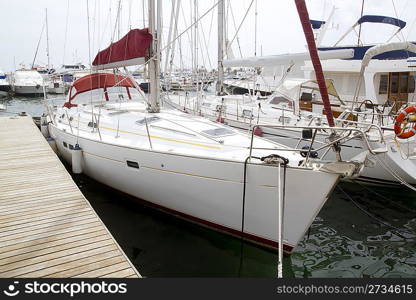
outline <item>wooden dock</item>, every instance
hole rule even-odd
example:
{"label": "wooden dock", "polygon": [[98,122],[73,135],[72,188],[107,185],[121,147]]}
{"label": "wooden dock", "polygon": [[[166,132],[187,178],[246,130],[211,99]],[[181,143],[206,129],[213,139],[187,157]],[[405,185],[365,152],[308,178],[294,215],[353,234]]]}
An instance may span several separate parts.
{"label": "wooden dock", "polygon": [[35,125],[30,117],[0,117],[0,277],[142,277],[134,267],[78,188],[65,168]]}

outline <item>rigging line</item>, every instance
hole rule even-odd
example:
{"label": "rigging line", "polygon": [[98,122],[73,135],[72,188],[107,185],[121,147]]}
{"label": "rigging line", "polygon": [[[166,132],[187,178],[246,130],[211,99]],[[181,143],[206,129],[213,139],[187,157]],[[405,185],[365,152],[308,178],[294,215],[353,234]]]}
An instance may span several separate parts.
{"label": "rigging line", "polygon": [[257,41],[258,25],[257,27],[258,23],[258,2],[259,1],[255,0],[255,35],[254,39],[255,37],[254,48],[255,48],[254,51],[254,56],[257,56]]}
{"label": "rigging line", "polygon": [[341,188],[339,184],[336,187],[359,209],[365,214],[372,219],[381,224],[391,229],[401,236],[402,238],[407,239],[409,238],[407,238],[402,236],[401,234],[407,234],[412,236],[415,237],[415,232],[410,231],[394,226],[371,213],[359,204],[347,193]]}
{"label": "rigging line", "polygon": [[[191,45],[190,44],[191,56],[191,63],[193,68],[193,59],[192,42],[192,31],[188,32],[187,33],[188,41]],[[183,19],[183,20],[185,27],[186,28],[190,29],[194,27],[192,25],[188,27],[186,20],[186,19],[184,10],[182,4],[181,7],[180,7]],[[164,49],[161,50],[161,51],[162,52]],[[176,36],[175,40],[177,38]],[[179,35],[178,36],[179,38]]]}
{"label": "rigging line", "polygon": [[66,50],[67,38],[68,28],[69,12],[69,5],[70,1],[68,0],[67,1],[67,9],[66,20],[65,31],[64,40],[63,55],[63,59],[62,63],[64,66],[65,62]]}
{"label": "rigging line", "polygon": [[[360,44],[361,38],[362,25],[360,22],[359,29],[358,38],[357,42],[357,46],[361,45]],[[362,0],[361,11],[360,17],[364,16],[363,15],[364,10],[364,6],[365,0]]]}
{"label": "rigging line", "polygon": [[[201,23],[200,29],[201,27],[202,37],[204,44],[202,45],[199,38],[199,34],[198,37],[198,39],[200,43],[201,51],[202,53],[205,46],[207,59],[208,60],[209,68],[212,69],[212,65],[209,53],[209,50],[204,31],[202,24]],[[205,65],[205,61],[204,60],[204,65]],[[202,58],[204,59],[204,57]]]}
{"label": "rigging line", "polygon": [[97,21],[96,23],[97,9],[97,2],[98,1],[94,0],[94,12],[92,20],[93,24],[92,29],[92,44],[91,48],[94,52],[95,46],[95,37],[97,36],[96,31],[96,27]]}
{"label": "rigging line", "polygon": [[[202,37],[203,43],[201,40],[201,35],[199,34],[197,34],[197,44],[199,45],[200,55],[201,53],[202,62],[203,66],[206,66],[206,59],[205,54],[207,57],[207,58],[210,70],[212,67],[212,65],[209,57],[208,48],[207,44],[206,44],[204,32],[203,27],[201,22],[200,26],[198,26],[198,29],[200,29],[202,33]],[[199,14],[199,7],[197,5],[196,13],[198,17]],[[207,76],[201,76],[201,80],[203,83],[203,79]],[[204,53],[204,46],[206,50],[206,53]],[[198,73],[198,69],[197,67],[197,71]],[[197,81],[197,85],[198,87],[198,83]],[[202,91],[202,87],[201,85],[201,89]]]}
{"label": "rigging line", "polygon": [[[230,11],[233,22],[234,28],[236,31],[237,29],[236,23],[232,7],[230,5]],[[240,42],[238,35],[237,38],[237,43],[241,59],[242,58],[243,58]],[[256,55],[256,50],[255,52],[255,57]],[[256,4],[257,4],[257,0],[256,0]],[[230,59],[230,57],[227,58]],[[227,55],[228,57],[228,52]],[[257,41],[257,38],[256,39]],[[256,45],[256,42],[255,43]]]}
{"label": "rigging line", "polygon": [[[399,19],[399,18],[396,8],[394,1],[395,0],[391,0],[394,10],[396,18]],[[404,35],[401,29],[399,29],[399,31],[402,37],[403,41],[405,41]]]}
{"label": "rigging line", "polygon": [[[211,36],[213,24],[214,14],[214,10],[211,15],[210,25],[210,29],[208,35],[207,45],[211,44],[210,43]],[[215,0],[213,1],[215,4]]]}
{"label": "rigging line", "polygon": [[[86,0],[87,12],[87,24],[88,42],[88,50],[90,69],[90,74],[91,76],[92,75],[92,71],[91,52],[91,45],[90,28],[90,24],[89,5],[89,0]],[[92,124],[94,124],[94,108],[92,100],[92,94],[90,91],[90,98],[91,112],[92,112],[91,116],[92,120]],[[90,76],[90,83],[92,87],[92,77]],[[94,125],[93,127],[93,132],[94,130]]]}
{"label": "rigging line", "polygon": [[128,27],[130,31],[132,27],[131,24],[131,18],[132,4],[132,0],[129,0],[129,7],[128,12],[129,10],[128,21]]}
{"label": "rigging line", "polygon": [[[121,7],[121,0],[119,0],[118,5],[116,18],[115,20],[113,33],[111,39],[111,43],[113,42],[115,37],[117,27],[119,30],[118,22],[119,22]],[[111,56],[111,49],[113,48],[110,48],[110,58]]]}
{"label": "rigging line", "polygon": [[228,51],[232,44],[234,40],[237,36],[247,16],[255,0],[252,0],[242,20],[233,38],[229,43],[226,50],[228,53]]}
{"label": "rigging line", "polygon": [[[194,27],[197,22],[199,22],[209,13],[218,6],[219,2],[218,0],[214,5],[210,8],[200,17],[182,32],[172,41],[163,47],[160,51],[161,52],[165,51],[169,45],[170,45],[181,37],[186,33],[189,35],[188,31]],[[151,57],[147,60],[155,59],[156,55],[156,54]],[[183,10],[183,8],[182,11],[183,15],[184,15]],[[185,26],[186,28],[186,23]],[[182,8],[182,6],[180,7]]]}
{"label": "rigging line", "polygon": [[43,24],[41,32],[37,45],[35,53],[32,64],[31,68],[33,69],[36,59],[39,47],[42,37],[46,22],[45,23],[46,19]]}
{"label": "rigging line", "polygon": [[101,49],[101,44],[104,39],[104,38],[108,25],[111,24],[111,0],[110,0],[109,5],[109,9],[106,20],[107,20],[107,21],[104,26],[101,37],[99,40],[99,47],[97,48]]}

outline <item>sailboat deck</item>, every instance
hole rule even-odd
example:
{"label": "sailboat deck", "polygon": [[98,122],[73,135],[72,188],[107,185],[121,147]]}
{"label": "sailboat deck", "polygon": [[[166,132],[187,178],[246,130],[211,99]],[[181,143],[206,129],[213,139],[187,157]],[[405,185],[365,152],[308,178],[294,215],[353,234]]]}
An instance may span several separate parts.
{"label": "sailboat deck", "polygon": [[30,117],[2,117],[0,121],[0,277],[141,277],[138,272],[126,256],[74,182],[64,167],[34,124]]}

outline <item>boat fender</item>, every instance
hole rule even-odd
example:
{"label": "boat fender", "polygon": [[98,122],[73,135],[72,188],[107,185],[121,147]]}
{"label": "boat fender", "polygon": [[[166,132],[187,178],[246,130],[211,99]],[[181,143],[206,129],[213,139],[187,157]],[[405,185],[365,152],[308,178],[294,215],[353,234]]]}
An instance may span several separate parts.
{"label": "boat fender", "polygon": [[50,137],[49,136],[48,124],[46,115],[42,115],[41,118],[40,123],[40,127],[42,135],[46,138]]}
{"label": "boat fender", "polygon": [[[394,129],[394,131],[397,137],[401,139],[407,139],[415,135],[416,131],[416,114],[415,116],[416,110],[416,106],[409,106],[404,109],[400,111],[395,120]],[[407,126],[408,123],[414,123],[414,126],[409,128]]]}
{"label": "boat fender", "polygon": [[[300,154],[302,157],[307,157],[308,153],[308,151],[309,153],[309,157],[312,158],[318,158],[318,152],[312,150],[314,150],[313,146],[311,149],[310,147],[306,145],[307,146],[303,146],[302,149],[306,151],[301,151]],[[309,149],[312,151],[309,152]]]}
{"label": "boat fender", "polygon": [[56,154],[58,154],[56,142],[54,138],[50,137],[49,137],[46,139],[48,143],[52,149]]}
{"label": "boat fender", "polygon": [[262,131],[261,127],[256,127],[254,130],[254,135],[261,137],[263,136],[263,129]]}
{"label": "boat fender", "polygon": [[72,172],[75,174],[81,174],[82,172],[82,150],[78,144],[76,144],[73,149],[72,152]]}

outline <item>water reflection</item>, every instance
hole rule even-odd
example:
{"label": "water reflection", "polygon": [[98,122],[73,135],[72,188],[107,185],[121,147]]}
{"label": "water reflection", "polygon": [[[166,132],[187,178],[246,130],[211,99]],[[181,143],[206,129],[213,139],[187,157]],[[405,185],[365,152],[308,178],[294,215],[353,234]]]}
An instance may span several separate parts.
{"label": "water reflection", "polygon": [[336,190],[311,227],[310,235],[305,237],[292,256],[292,268],[296,277],[416,277],[416,258],[415,241],[416,223],[414,206],[416,200],[413,192],[400,189],[382,189],[378,187],[365,187],[349,184],[341,184],[344,189],[358,205],[353,204],[344,194]]}

